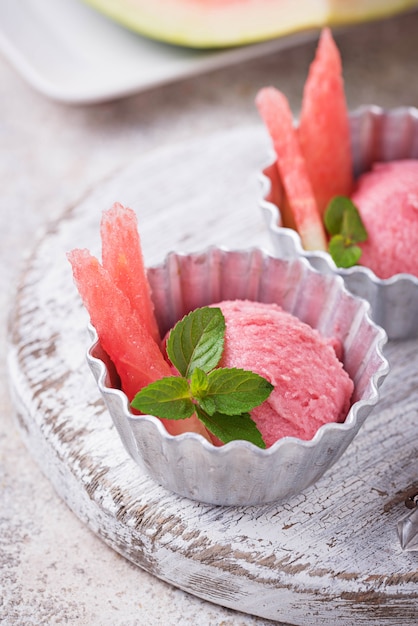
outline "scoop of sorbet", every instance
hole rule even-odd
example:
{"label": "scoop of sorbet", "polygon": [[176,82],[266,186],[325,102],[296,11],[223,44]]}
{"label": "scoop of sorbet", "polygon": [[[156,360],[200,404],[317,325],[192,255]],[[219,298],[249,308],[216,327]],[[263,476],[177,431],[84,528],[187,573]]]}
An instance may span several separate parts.
{"label": "scoop of sorbet", "polygon": [[343,422],[348,412],[354,385],[338,359],[334,348],[336,341],[323,338],[317,331],[277,305],[238,300],[222,302],[213,306],[219,306],[224,314],[226,325],[224,352],[219,366],[243,368],[255,372],[269,380],[275,386],[267,401],[250,412],[268,447],[277,440],[286,436],[292,436],[307,440],[311,439],[322,425],[328,422]]}
{"label": "scoop of sorbet", "polygon": [[401,160],[385,163],[374,164],[372,171],[363,174],[359,179],[352,199],[359,211],[368,234],[368,240],[361,245],[362,251],[360,264],[371,268],[379,278],[387,278],[398,273],[407,273],[418,276],[418,257],[415,253],[418,242],[418,160]]}

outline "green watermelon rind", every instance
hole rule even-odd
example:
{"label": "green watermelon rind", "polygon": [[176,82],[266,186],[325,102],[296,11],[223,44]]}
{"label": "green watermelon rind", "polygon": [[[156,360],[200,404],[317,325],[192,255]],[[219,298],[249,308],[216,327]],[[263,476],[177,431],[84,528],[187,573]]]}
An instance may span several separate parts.
{"label": "green watermelon rind", "polygon": [[368,0],[368,4],[363,1],[359,4],[342,0],[324,0],[323,6],[317,6],[312,12],[312,3],[308,0],[296,3],[289,0],[285,2],[270,2],[272,0],[223,2],[218,1],[208,10],[208,3],[197,3],[192,0],[174,0],[162,3],[157,1],[141,0],[134,2],[126,0],[83,0],[87,4],[128,29],[150,38],[171,44],[195,48],[212,48],[229,47],[265,41],[310,29],[348,24],[387,17],[409,9],[418,4],[417,0]]}

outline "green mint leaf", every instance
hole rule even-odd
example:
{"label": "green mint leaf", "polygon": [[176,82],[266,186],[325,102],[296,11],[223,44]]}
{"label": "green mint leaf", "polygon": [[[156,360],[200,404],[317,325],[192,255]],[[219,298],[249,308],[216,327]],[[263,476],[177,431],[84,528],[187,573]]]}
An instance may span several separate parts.
{"label": "green mint leaf", "polygon": [[360,259],[362,252],[360,247],[356,244],[367,240],[367,233],[358,211],[351,199],[343,196],[335,196],[329,203],[324,215],[324,221],[326,229],[331,236],[329,247],[329,252],[334,261],[337,266],[346,268],[357,264]]}
{"label": "green mint leaf", "polygon": [[353,243],[359,243],[367,240],[367,233],[357,208],[351,200],[351,199],[344,196],[335,196],[329,203],[325,212],[324,217],[325,227],[330,235],[335,235],[340,234]]}
{"label": "green mint leaf", "polygon": [[207,374],[202,370],[200,368],[196,367],[193,371],[190,378],[190,391],[192,396],[197,399],[205,396],[209,383]]}
{"label": "green mint leaf", "polygon": [[255,373],[236,368],[221,368],[215,369],[221,358],[224,346],[225,320],[220,308],[212,307],[204,307],[194,311],[183,318],[172,330],[167,341],[167,353],[172,363],[179,370],[180,376],[167,377],[150,384],[139,392],[132,401],[132,407],[144,413],[167,419],[183,419],[191,416],[194,412],[207,428],[223,443],[239,439],[247,440],[262,448],[266,447],[261,435],[248,411],[264,402],[274,388],[267,380]]}
{"label": "green mint leaf", "polygon": [[211,415],[216,411],[217,412],[229,415],[236,415],[247,412],[260,404],[267,399],[273,389],[273,385],[263,377],[255,373],[241,369],[235,368],[220,368],[212,371],[207,375],[208,385],[203,396],[198,399],[201,407]]}
{"label": "green mint leaf", "polygon": [[352,203],[350,199],[344,196],[336,196],[330,200],[324,214],[324,221],[326,229],[330,235],[342,234],[344,217],[344,213],[350,210],[350,206]]}
{"label": "green mint leaf", "polygon": [[367,240],[367,232],[365,228],[359,213],[355,205],[351,203],[351,208],[344,213],[343,226],[342,234],[348,239],[355,243],[363,242]]}
{"label": "green mint leaf", "polygon": [[142,413],[168,419],[184,419],[191,416],[195,410],[195,406],[190,396],[188,381],[181,377],[174,376],[172,377],[166,377],[149,384],[136,394],[130,405]]}
{"label": "green mint leaf", "polygon": [[216,409],[214,402],[211,398],[206,398],[207,392],[209,386],[209,382],[208,375],[204,372],[198,368],[195,368],[192,374],[190,381],[190,390],[192,396],[198,404],[204,405],[206,411],[210,414],[214,413]]}
{"label": "green mint leaf", "polygon": [[248,413],[244,413],[240,415],[227,415],[217,412],[212,415],[209,415],[199,407],[196,407],[196,413],[199,419],[212,434],[224,443],[236,440],[246,440],[265,450],[266,446],[256,425]]}
{"label": "green mint leaf", "polygon": [[352,243],[347,243],[347,240],[341,235],[336,235],[329,241],[329,252],[337,267],[346,268],[352,267],[352,266],[357,264],[360,259],[362,252],[360,247]]}
{"label": "green mint leaf", "polygon": [[225,327],[225,320],[221,310],[215,307],[205,307],[194,310],[177,323],[170,333],[167,343],[167,353],[172,363],[183,377],[188,378],[196,367],[207,373],[218,364],[223,351]]}

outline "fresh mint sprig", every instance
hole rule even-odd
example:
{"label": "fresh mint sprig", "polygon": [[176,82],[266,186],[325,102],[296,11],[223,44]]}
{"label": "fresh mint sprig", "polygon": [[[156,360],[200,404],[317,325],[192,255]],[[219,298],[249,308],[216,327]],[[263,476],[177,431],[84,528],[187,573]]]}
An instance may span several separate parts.
{"label": "fresh mint sprig", "polygon": [[274,386],[263,377],[253,372],[236,368],[217,368],[224,348],[225,320],[221,309],[216,307],[204,307],[193,311],[183,318],[171,331],[167,343],[167,354],[180,375],[163,378],[152,383],[137,393],[132,402],[132,407],[144,413],[167,419],[184,419],[196,413],[199,419],[211,433],[224,443],[238,439],[243,439],[251,442],[261,448],[266,447],[261,435],[249,412],[268,398]]}
{"label": "fresh mint sprig", "polygon": [[361,248],[357,244],[367,240],[367,233],[357,208],[351,200],[344,196],[336,196],[329,202],[324,215],[324,221],[326,229],[331,236],[329,243],[329,252],[335,263],[338,267],[347,268],[357,264],[360,259],[362,252]]}
{"label": "fresh mint sprig", "polygon": [[194,369],[198,368],[207,373],[218,364],[222,354],[224,346],[225,320],[221,310],[216,307],[203,307],[192,312],[177,323],[170,333],[167,343],[167,355],[182,377],[188,378],[192,374]]}

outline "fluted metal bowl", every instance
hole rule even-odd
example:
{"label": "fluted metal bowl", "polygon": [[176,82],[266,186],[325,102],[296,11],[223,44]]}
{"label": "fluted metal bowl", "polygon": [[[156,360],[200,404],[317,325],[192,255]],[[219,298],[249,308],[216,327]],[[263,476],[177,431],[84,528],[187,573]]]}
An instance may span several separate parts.
{"label": "fluted metal bowl", "polygon": [[113,367],[99,343],[92,327],[92,344],[88,349],[87,358],[118,432],[129,454],[148,474],[167,489],[196,500],[217,505],[254,505],[287,498],[311,485],[337,460],[351,442],[378,399],[380,386],[388,371],[388,364],[381,351],[386,339],[386,333],[370,320],[368,303],[349,294],[340,277],[331,274],[323,275],[314,270],[306,260],[297,258],[288,260],[274,258],[261,250],[233,251],[212,247],[202,252],[191,254],[170,253],[162,265],[148,271],[158,321],[162,337],[184,315],[195,308],[224,300],[243,299],[276,303],[320,331],[323,336],[339,338],[344,348],[344,366],[355,384],[351,407],[344,423],[330,423],[322,426],[310,442],[286,436],[265,451],[246,441],[235,441],[216,448],[200,435],[193,433],[171,436],[157,417],[133,415],[126,396],[118,387]]}
{"label": "fluted metal bowl", "polygon": [[[309,252],[303,249],[300,237],[296,231],[281,226],[280,206],[282,199],[282,191],[274,156],[269,164],[261,173],[262,193],[261,207],[270,232],[275,254],[286,259],[300,256],[308,260],[311,265],[322,272],[338,274],[343,278],[346,286],[352,293],[368,300],[370,304],[374,321],[385,329],[390,339],[404,339],[418,337],[418,278],[410,274],[397,274],[387,279],[381,279],[369,268],[358,266],[345,269],[337,267],[329,254],[324,252]],[[375,106],[364,106],[350,114],[350,120],[354,173],[355,177],[369,170],[374,162],[411,158],[418,158],[418,108],[405,107],[388,110]]]}

